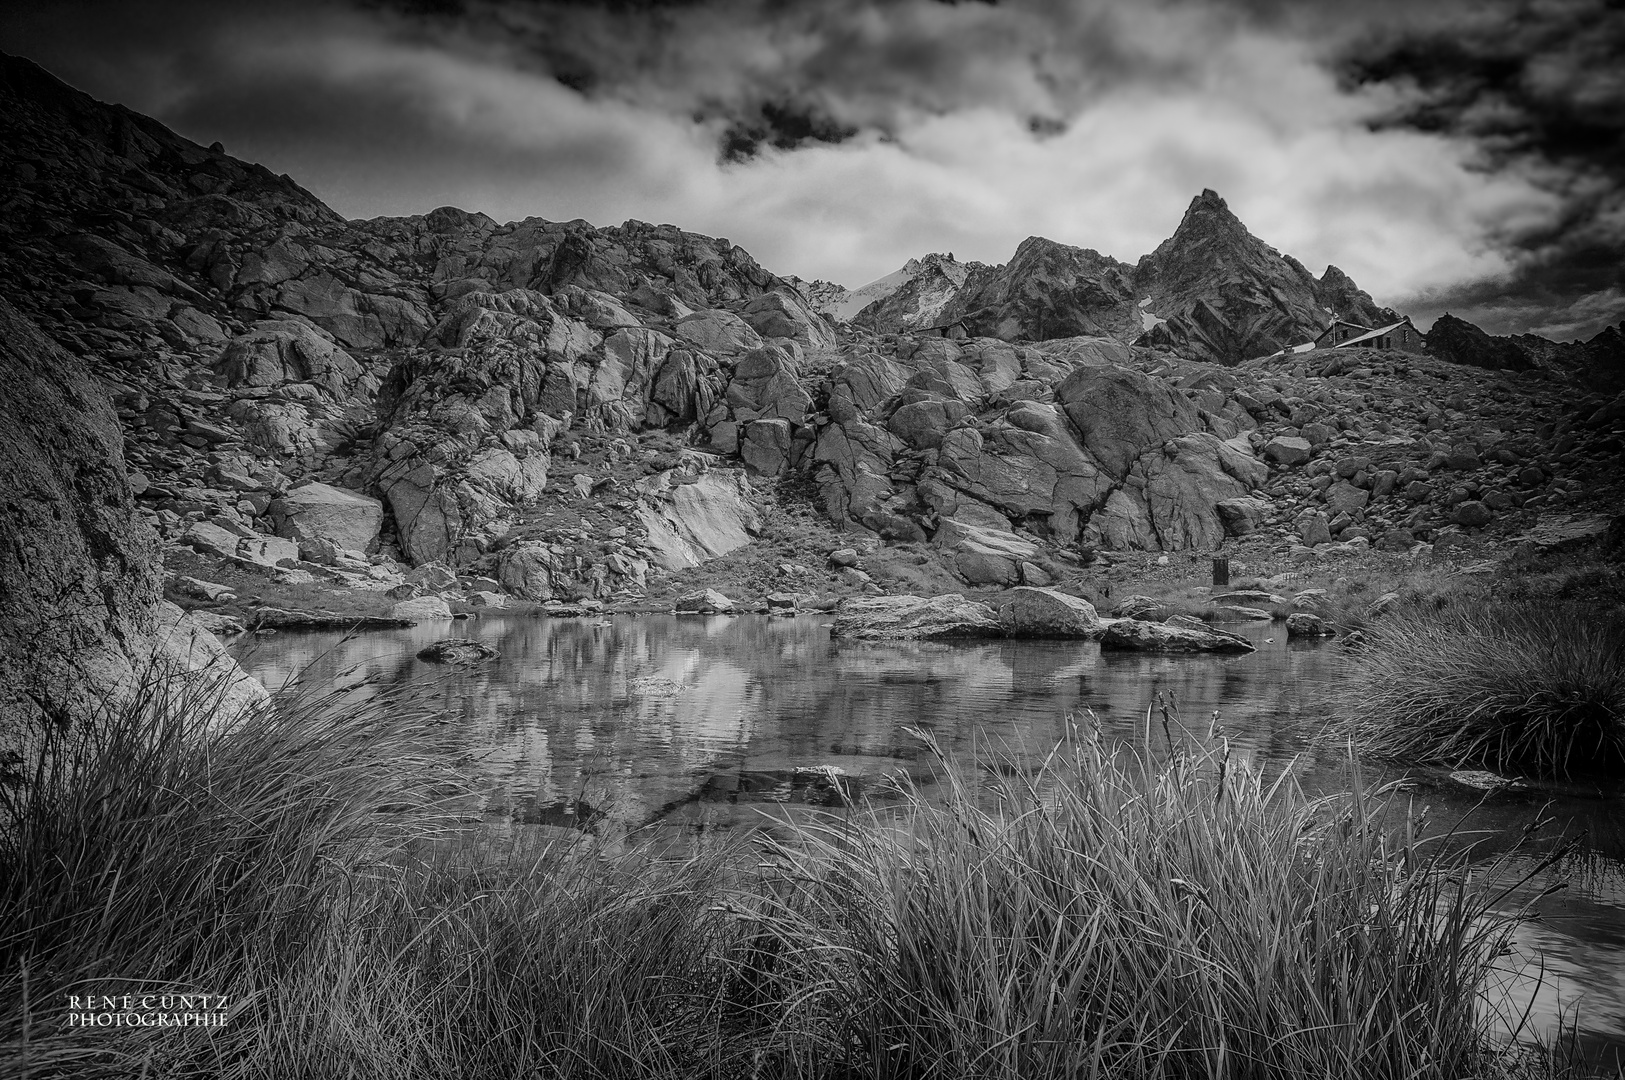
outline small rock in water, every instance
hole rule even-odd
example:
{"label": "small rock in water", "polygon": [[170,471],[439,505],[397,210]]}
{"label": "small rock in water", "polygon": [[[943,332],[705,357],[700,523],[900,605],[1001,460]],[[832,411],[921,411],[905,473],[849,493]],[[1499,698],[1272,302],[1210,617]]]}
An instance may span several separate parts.
{"label": "small rock in water", "polygon": [[632,693],[648,697],[674,697],[681,693],[683,689],[682,685],[672,680],[655,676],[646,676],[632,679],[628,688]]}
{"label": "small rock in water", "polygon": [[482,642],[466,639],[453,638],[441,640],[426,647],[416,654],[419,659],[430,662],[454,664],[472,664],[495,658],[500,655],[498,650]]}
{"label": "small rock in water", "polygon": [[1295,612],[1287,617],[1286,624],[1288,637],[1318,637],[1333,636],[1334,632],[1319,616],[1305,612]]}
{"label": "small rock in water", "polygon": [[1521,790],[1527,787],[1526,783],[1483,770],[1458,770],[1450,773],[1449,778],[1453,781],[1464,786],[1484,791],[1506,790],[1510,791]]}

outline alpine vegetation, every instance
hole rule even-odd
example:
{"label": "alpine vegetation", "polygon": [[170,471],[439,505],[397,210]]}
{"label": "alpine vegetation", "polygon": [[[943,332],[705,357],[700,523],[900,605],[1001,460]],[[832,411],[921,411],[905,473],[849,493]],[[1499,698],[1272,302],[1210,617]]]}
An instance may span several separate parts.
{"label": "alpine vegetation", "polygon": [[[1041,761],[939,761],[949,792],[935,801],[905,778],[900,806],[829,813],[786,829],[673,852],[647,840],[591,836],[513,843],[452,826],[443,799],[458,787],[416,744],[424,715],[364,682],[334,698],[281,700],[228,724],[212,724],[203,702],[175,702],[156,681],[143,698],[95,727],[42,733],[29,777],[6,791],[0,859],[0,1040],[27,1075],[269,1077],[1089,1077],[1452,1077],[1557,1068],[1502,1048],[1486,986],[1517,919],[1501,912],[1514,881],[1455,840],[1388,823],[1396,808],[1364,791],[1310,799],[1287,774],[1271,780],[1226,748],[1171,749],[1166,761],[1108,748],[1093,731],[1075,731]],[[209,995],[216,1019],[179,1039],[139,1019],[182,995]],[[87,1031],[63,1023],[63,1004],[89,995],[120,1023]],[[991,776],[985,791],[955,769]]]}
{"label": "alpine vegetation", "polygon": [[1367,626],[1364,645],[1342,694],[1347,730],[1361,747],[1385,756],[1452,767],[1477,766],[1544,777],[1625,774],[1625,620],[1593,604],[1527,602],[1407,607]]}

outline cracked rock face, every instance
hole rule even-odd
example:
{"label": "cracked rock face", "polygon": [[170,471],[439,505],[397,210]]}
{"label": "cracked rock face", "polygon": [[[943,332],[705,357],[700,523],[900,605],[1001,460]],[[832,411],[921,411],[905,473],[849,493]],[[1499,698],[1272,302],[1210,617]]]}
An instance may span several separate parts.
{"label": "cracked rock face", "polygon": [[[1257,527],[1257,490],[1269,475],[1244,439],[1227,441],[1215,432],[1234,426],[1219,413],[1206,413],[1166,381],[1104,361],[1079,338],[1008,354],[1013,370],[1004,370],[1000,343],[977,339],[959,343],[939,341],[902,361],[866,360],[834,375],[829,395],[831,421],[819,434],[814,457],[827,511],[894,537],[935,533],[938,545],[957,551],[968,528],[1006,532],[1018,524],[1051,543],[1154,550],[1207,546]],[[955,559],[976,569],[973,581],[1010,584],[1023,580],[1016,564],[1034,554],[997,561],[979,543]],[[890,417],[884,429],[867,419],[876,414]],[[1004,405],[1017,386],[1023,396]]]}
{"label": "cracked rock face", "polygon": [[42,716],[57,721],[95,715],[133,690],[135,683],[151,665],[173,666],[207,680],[219,679],[226,707],[252,705],[265,691],[241,673],[213,637],[175,607],[162,602],[156,538],[137,512],[122,454],[122,435],[104,390],[77,360],[60,350],[4,299],[0,299],[0,468],[8,478],[0,498],[0,732],[14,734],[20,721]]}

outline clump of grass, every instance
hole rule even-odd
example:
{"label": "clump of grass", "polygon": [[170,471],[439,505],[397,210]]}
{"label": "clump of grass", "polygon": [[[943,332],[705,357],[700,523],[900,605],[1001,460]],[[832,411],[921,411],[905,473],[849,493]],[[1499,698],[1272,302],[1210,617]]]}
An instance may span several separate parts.
{"label": "clump of grass", "polygon": [[664,861],[645,848],[613,851],[582,836],[502,848],[473,843],[433,857],[391,888],[371,890],[335,918],[320,943],[270,997],[256,1021],[269,1036],[251,1049],[245,1076],[326,1076],[351,1074],[400,1078],[546,1076],[614,1077],[747,1076],[753,1049],[772,1030],[726,994],[739,938],[727,865],[738,842],[690,857]]}
{"label": "clump of grass", "polygon": [[[28,734],[29,764],[19,783],[0,787],[0,1002],[0,1048],[38,1055],[62,1051],[65,1005],[69,994],[236,993],[276,980],[322,930],[335,886],[346,874],[371,875],[421,822],[445,770],[402,740],[417,715],[398,698],[370,697],[368,685],[245,711],[226,709],[226,679],[206,680],[154,669],[119,706],[63,728],[48,720]],[[119,1043],[98,1030],[88,1060],[104,1063]]]}
{"label": "clump of grass", "polygon": [[[28,777],[0,793],[0,1058],[22,1061],[25,1075],[60,1077],[456,1077],[536,1075],[599,1077],[747,1075],[736,1059],[773,1028],[723,995],[735,968],[728,944],[744,940],[724,892],[726,863],[744,841],[690,858],[662,859],[650,846],[622,849],[577,832],[553,843],[502,845],[454,823],[445,802],[465,789],[421,739],[431,715],[410,698],[365,681],[328,694],[289,694],[257,712],[222,714],[222,687],[157,671],[125,705],[65,730],[45,725],[33,734]],[[233,1005],[226,1025],[211,1029],[68,1027],[69,995],[135,995],[225,994]]]}
{"label": "clump of grass", "polygon": [[1341,694],[1347,732],[1361,746],[1379,755],[1451,767],[1478,766],[1544,777],[1613,773],[1625,771],[1625,619],[1583,604],[1411,605],[1365,627],[1365,642]]}
{"label": "clump of grass", "polygon": [[874,818],[803,828],[778,850],[784,877],[773,918],[775,970],[802,1042],[784,1047],[788,1062],[843,1062],[853,1075],[908,1077],[1448,1077],[1494,1075],[1503,1063],[1485,1038],[1483,986],[1513,921],[1490,913],[1505,895],[1467,873],[1467,852],[1382,828],[1383,803],[1362,793],[1322,800],[1308,799],[1288,776],[1271,782],[1223,749],[1176,757],[1159,770],[1142,757],[1114,754],[1084,733],[1032,768],[999,769],[988,799],[957,783],[943,806],[905,784],[909,815],[900,823]]}

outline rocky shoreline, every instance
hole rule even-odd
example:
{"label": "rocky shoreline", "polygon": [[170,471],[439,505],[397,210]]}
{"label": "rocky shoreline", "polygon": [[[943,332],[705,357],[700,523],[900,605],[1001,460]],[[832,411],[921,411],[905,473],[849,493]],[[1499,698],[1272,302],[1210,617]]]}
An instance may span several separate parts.
{"label": "rocky shoreline", "polygon": [[[11,677],[6,708],[50,712],[85,699],[87,680],[62,657],[100,655],[122,672],[150,654],[160,599],[187,610],[187,633],[400,624],[499,611],[674,610],[705,589],[763,610],[865,610],[890,597],[983,605],[1020,588],[1047,589],[1105,607],[1166,577],[1191,585],[1214,555],[1258,580],[1484,563],[1600,534],[1625,502],[1625,339],[1614,329],[1585,344],[1498,343],[1448,323],[1437,354],[1295,345],[1317,336],[1329,315],[1369,322],[1393,317],[1333,266],[1320,278],[1252,235],[1213,191],[1201,193],[1169,240],[1134,266],[1035,237],[998,268],[923,258],[857,310],[831,290],[771,273],[730,241],[634,221],[608,228],[536,218],[505,224],[448,207],[406,218],[346,221],[293,182],[70,89],[27,61],[0,56],[0,250],[8,400],[16,413],[5,462],[32,480],[6,510],[8,610],[0,635]],[[40,650],[41,625],[66,639]]]}

